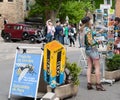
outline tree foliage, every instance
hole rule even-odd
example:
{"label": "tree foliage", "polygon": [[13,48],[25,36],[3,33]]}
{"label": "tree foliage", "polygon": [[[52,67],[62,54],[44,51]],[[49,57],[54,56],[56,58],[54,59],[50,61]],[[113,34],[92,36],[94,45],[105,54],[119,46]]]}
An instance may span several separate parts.
{"label": "tree foliage", "polygon": [[45,17],[48,16],[46,17],[51,16],[51,12],[54,12],[56,15],[58,13],[62,3],[70,0],[35,0],[36,3],[35,4],[31,6],[31,10],[30,11],[29,16],[34,16],[32,15],[36,16],[41,15],[45,15]]}
{"label": "tree foliage", "polygon": [[81,19],[86,15],[87,11],[93,11],[94,8],[93,8],[91,3],[88,1],[89,2],[85,2],[81,1],[81,2],[76,1],[72,2],[74,1],[70,1],[68,2],[67,2],[63,4],[62,3],[62,8],[60,10],[59,16],[62,20],[63,17],[65,19],[66,16],[69,16],[69,22],[72,23],[78,23],[80,20]]}
{"label": "tree foliage", "polygon": [[41,16],[46,20],[50,18],[53,20],[57,19],[55,18],[61,18],[59,19],[65,20],[65,17],[68,16],[69,16],[70,21],[69,19],[69,21],[72,23],[78,23],[83,16],[85,16],[85,15],[88,10],[93,11],[93,7],[90,1],[91,0],[81,0],[79,1],[81,2],[77,2],[80,0],[34,0],[37,2],[35,4],[31,6],[31,9],[29,13],[29,16]]}
{"label": "tree foliage", "polygon": [[94,0],[95,8],[98,9],[100,8],[100,4],[104,4],[104,0]]}

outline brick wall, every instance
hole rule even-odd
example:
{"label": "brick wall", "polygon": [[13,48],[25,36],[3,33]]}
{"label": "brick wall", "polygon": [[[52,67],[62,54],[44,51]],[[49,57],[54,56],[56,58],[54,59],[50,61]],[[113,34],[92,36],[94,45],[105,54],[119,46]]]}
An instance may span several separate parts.
{"label": "brick wall", "polygon": [[3,2],[0,2],[0,13],[2,16],[0,18],[0,28],[3,28],[3,19],[4,17],[7,18],[9,23],[15,23],[20,22],[24,20],[24,10],[23,1],[25,0],[15,0],[12,2],[8,2],[7,0],[3,0]]}
{"label": "brick wall", "polygon": [[120,17],[120,0],[116,0],[116,7],[115,8],[116,16]]}

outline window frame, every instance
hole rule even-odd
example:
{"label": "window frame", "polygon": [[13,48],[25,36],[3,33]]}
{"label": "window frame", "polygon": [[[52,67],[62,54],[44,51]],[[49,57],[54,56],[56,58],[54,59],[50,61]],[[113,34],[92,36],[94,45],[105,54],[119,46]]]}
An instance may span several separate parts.
{"label": "window frame", "polygon": [[106,0],[107,5],[108,4],[111,4],[111,0]]}
{"label": "window frame", "polygon": [[8,2],[13,2],[15,0],[8,0]]}
{"label": "window frame", "polygon": [[0,0],[0,2],[3,2],[3,0]]}

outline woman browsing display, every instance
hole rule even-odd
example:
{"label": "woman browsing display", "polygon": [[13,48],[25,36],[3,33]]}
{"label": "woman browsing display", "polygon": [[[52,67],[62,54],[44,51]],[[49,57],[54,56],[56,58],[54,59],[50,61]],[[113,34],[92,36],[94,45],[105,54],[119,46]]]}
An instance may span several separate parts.
{"label": "woman browsing display", "polygon": [[87,83],[88,81],[87,85],[87,89],[89,90],[93,89],[93,87],[91,83],[91,74],[92,66],[93,64],[95,68],[96,82],[96,90],[101,91],[105,91],[105,90],[101,84],[100,81],[100,64],[99,60],[100,58],[99,53],[97,49],[97,45],[99,44],[99,41],[96,41],[94,38],[94,33],[92,29],[92,25],[90,21],[90,18],[88,17],[86,17],[82,19],[82,24],[84,24],[84,31],[85,37],[84,35],[85,43],[85,52],[87,56],[88,69],[87,70]]}

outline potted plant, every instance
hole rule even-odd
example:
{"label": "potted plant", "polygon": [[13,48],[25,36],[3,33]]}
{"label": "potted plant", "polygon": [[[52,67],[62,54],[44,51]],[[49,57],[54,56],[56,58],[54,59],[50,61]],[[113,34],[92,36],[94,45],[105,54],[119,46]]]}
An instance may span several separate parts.
{"label": "potted plant", "polygon": [[106,65],[105,78],[108,79],[112,79],[119,80],[120,78],[120,55],[119,54],[115,54],[112,58],[106,58]]}
{"label": "potted plant", "polygon": [[71,63],[67,61],[66,63],[66,67],[65,72],[66,78],[65,83],[73,83],[75,85],[79,85],[80,83],[79,76],[81,71],[81,67],[76,64],[75,62]]}
{"label": "potted plant", "polygon": [[[75,62],[71,63],[67,61],[65,67],[65,80],[64,84],[61,85],[56,87],[55,90],[55,92],[56,96],[60,98],[60,99],[64,99],[64,98],[77,95],[78,90],[80,82],[79,77],[81,71],[81,67],[76,64]],[[52,91],[51,90],[49,86],[48,88],[48,92]]]}

